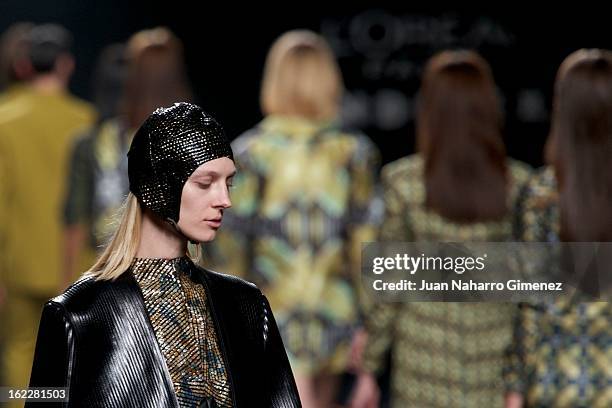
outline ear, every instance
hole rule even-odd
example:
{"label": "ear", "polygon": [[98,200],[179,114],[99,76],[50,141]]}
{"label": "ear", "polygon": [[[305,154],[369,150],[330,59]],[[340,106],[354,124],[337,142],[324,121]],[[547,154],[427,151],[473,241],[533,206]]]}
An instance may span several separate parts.
{"label": "ear", "polygon": [[67,81],[71,76],[73,72],[75,67],[75,63],[74,59],[72,55],[67,53],[62,53],[64,54],[59,55],[56,61],[55,66],[55,70],[57,74]]}
{"label": "ear", "polygon": [[32,64],[28,58],[18,58],[13,61],[12,66],[13,71],[17,80],[27,80],[31,78],[34,74],[34,70]]}

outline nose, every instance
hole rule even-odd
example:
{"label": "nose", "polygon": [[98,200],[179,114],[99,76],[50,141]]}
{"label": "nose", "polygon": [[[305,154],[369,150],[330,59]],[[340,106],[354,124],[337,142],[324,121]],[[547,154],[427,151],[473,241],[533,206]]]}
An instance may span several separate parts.
{"label": "nose", "polygon": [[230,208],[232,205],[229,193],[229,190],[227,186],[224,187],[219,190],[221,190],[217,198],[216,207],[222,208],[223,209]]}

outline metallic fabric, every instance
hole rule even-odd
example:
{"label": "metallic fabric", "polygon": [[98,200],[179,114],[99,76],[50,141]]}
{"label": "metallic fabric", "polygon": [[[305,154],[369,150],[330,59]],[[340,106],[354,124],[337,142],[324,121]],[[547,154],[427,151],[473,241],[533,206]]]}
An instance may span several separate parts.
{"label": "metallic fabric", "polygon": [[[81,279],[60,296],[53,299],[45,305],[40,325],[30,383],[30,387],[69,387],[69,403],[52,403],[45,406],[124,408],[179,407],[171,377],[151,323],[141,291],[133,274],[128,271],[113,281],[96,281],[89,277]],[[288,408],[301,407],[295,383],[276,323],[267,300],[254,285],[237,278],[205,270],[189,262],[185,264],[193,281],[203,285],[225,364],[234,407],[261,407]],[[203,402],[203,406],[214,407],[214,402],[209,399]],[[38,403],[29,403],[25,406],[38,407]]]}
{"label": "metallic fabric", "polygon": [[157,109],[145,121],[134,136],[128,155],[128,172],[131,191],[145,207],[151,210],[165,220],[178,223],[182,189],[189,176],[203,163],[222,157],[233,159],[232,151],[221,126],[214,118],[203,111],[199,106],[188,103],[177,103],[170,107]]}
{"label": "metallic fabric", "polygon": [[167,259],[154,259],[138,258],[133,261],[131,268],[142,291],[146,308],[173,382],[180,407],[191,407],[198,404],[207,397],[212,397],[218,407],[231,407],[230,387],[217,336],[207,303],[206,296],[203,286],[192,281],[188,273],[189,260],[185,258]]}

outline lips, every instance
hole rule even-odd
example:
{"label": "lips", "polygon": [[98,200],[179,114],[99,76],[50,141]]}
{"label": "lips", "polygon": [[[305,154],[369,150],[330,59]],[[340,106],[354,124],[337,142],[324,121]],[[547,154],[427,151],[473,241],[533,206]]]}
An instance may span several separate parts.
{"label": "lips", "polygon": [[219,228],[221,224],[222,218],[215,218],[217,219],[213,219],[205,220],[206,223],[213,228]]}

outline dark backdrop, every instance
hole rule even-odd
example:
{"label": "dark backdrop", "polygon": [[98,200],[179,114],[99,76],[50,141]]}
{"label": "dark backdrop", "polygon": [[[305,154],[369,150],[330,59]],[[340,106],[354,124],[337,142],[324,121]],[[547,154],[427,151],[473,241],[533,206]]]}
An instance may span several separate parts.
{"label": "dark backdrop", "polygon": [[542,148],[547,134],[553,79],[561,60],[575,49],[583,47],[612,47],[612,37],[607,13],[592,8],[564,10],[538,14],[528,13],[517,7],[494,10],[460,11],[424,6],[386,7],[382,4],[353,6],[328,5],[315,7],[306,3],[288,4],[279,8],[246,6],[237,3],[215,6],[213,2],[99,1],[6,1],[0,2],[0,31],[15,21],[59,22],[74,34],[77,68],[71,86],[72,92],[87,99],[90,92],[90,73],[98,52],[109,43],[126,40],[134,31],[163,24],[172,29],[184,42],[189,73],[199,104],[220,118],[231,139],[259,121],[258,92],[265,54],[273,40],[284,31],[295,28],[307,28],[319,31],[330,41],[338,57],[345,79],[347,90],[344,113],[345,122],[366,132],[380,148],[385,163],[412,152],[414,140],[412,118],[419,75],[424,61],[436,51],[445,48],[475,48],[491,62],[507,114],[505,136],[509,154],[537,166],[541,164]]}

